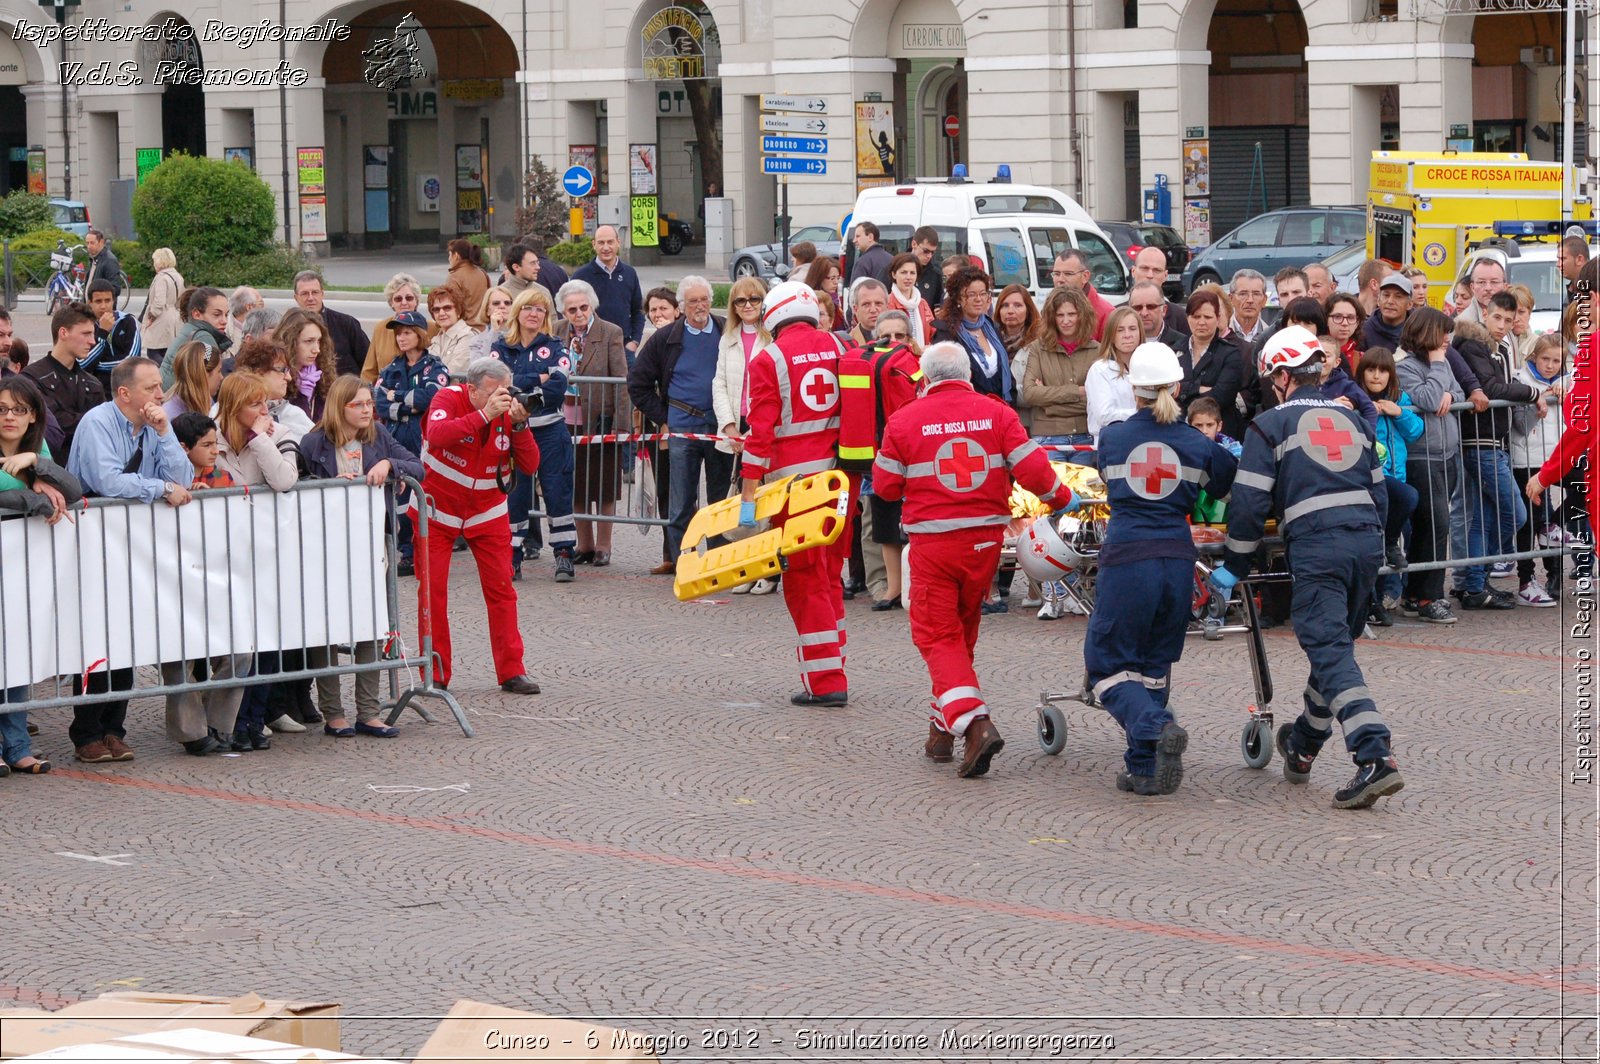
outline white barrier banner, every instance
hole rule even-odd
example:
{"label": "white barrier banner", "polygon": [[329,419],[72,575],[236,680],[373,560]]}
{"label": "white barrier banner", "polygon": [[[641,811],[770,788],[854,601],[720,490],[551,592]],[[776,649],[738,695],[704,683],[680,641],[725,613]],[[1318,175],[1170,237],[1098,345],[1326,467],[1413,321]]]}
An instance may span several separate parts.
{"label": "white barrier banner", "polygon": [[51,528],[41,517],[0,522],[0,689],[96,671],[221,656],[381,639],[390,629],[384,570],[384,493],[357,481],[277,493],[259,490],[247,495],[198,491],[187,506],[98,504]]}

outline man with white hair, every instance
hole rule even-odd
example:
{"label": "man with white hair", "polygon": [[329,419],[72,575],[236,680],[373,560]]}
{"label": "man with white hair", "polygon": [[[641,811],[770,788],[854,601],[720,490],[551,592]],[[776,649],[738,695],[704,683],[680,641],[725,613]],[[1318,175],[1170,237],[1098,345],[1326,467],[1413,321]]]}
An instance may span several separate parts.
{"label": "man with white hair", "polygon": [[1252,269],[1241,269],[1234,274],[1230,282],[1229,293],[1234,306],[1234,312],[1229,327],[1239,346],[1247,353],[1271,331],[1270,323],[1264,318],[1262,312],[1266,304],[1266,279],[1260,272]]}
{"label": "man with white hair", "polygon": [[[711,313],[712,287],[704,277],[689,274],[678,283],[677,294],[681,314],[677,320],[653,333],[640,349],[628,375],[628,391],[634,407],[668,432],[712,436],[719,432],[711,398],[724,322]],[[723,500],[731,489],[734,455],[716,449],[715,440],[675,438],[670,441],[669,497],[666,534],[667,560],[650,570],[654,575],[673,573],[684,533],[697,508],[701,475],[704,468],[708,503]]]}
{"label": "man with white hair", "polygon": [[1004,743],[990,719],[972,662],[982,606],[999,564],[1002,535],[1010,519],[1012,476],[1053,509],[1073,508],[1078,500],[1058,479],[1043,449],[1028,437],[1013,409],[973,390],[970,359],[962,345],[943,341],[930,346],[920,358],[926,392],[890,416],[873,470],[875,493],[890,501],[904,499],[902,521],[911,542],[910,624],[913,641],[924,658],[932,680],[933,711],[924,753],[937,763],[953,760],[954,736],[964,736],[964,755],[957,774],[963,778],[983,775]]}
{"label": "man with white hair", "polygon": [[429,578],[418,592],[428,594],[433,628],[433,646],[439,657],[437,681],[446,687],[453,676],[448,605],[449,569],[456,537],[464,537],[473,553],[488,613],[489,641],[501,690],[516,694],[539,694],[539,686],[526,675],[517,612],[517,596],[513,585],[507,496],[499,485],[509,479],[512,466],[530,475],[539,469],[539,451],[528,426],[528,410],[510,397],[511,369],[495,357],[479,357],[468,364],[464,383],[440,389],[429,405],[424,433],[422,494],[433,501],[426,552]]}

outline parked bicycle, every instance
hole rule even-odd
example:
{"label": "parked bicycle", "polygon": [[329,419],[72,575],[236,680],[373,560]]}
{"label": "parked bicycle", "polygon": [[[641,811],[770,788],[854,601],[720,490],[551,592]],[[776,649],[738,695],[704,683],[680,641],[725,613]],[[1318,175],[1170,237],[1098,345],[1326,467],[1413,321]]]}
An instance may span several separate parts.
{"label": "parked bicycle", "polygon": [[[87,250],[81,243],[68,248],[64,240],[59,240],[55,250],[50,255],[50,267],[53,272],[46,289],[46,314],[51,315],[68,303],[85,301],[84,284],[87,267]],[[82,262],[77,259],[77,252],[85,252],[85,257]]]}

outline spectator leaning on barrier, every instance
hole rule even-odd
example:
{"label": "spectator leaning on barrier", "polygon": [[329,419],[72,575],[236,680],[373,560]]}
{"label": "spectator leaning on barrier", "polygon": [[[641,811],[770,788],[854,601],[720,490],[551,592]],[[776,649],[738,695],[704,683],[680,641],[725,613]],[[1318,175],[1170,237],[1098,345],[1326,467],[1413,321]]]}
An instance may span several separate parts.
{"label": "spectator leaning on barrier", "polygon": [[189,486],[192,491],[233,487],[231,477],[217,466],[220,442],[215,421],[208,415],[188,410],[172,419],[173,429],[190,460],[194,476]]}
{"label": "spectator leaning on barrier", "polygon": [[[672,289],[664,286],[651,290],[646,297],[647,324],[640,350],[656,332],[669,326],[679,318],[676,296]],[[670,441],[662,438],[651,446],[657,517],[669,515],[670,485]],[[634,432],[654,434],[660,431],[660,426],[645,419],[643,414],[629,399]],[[663,561],[651,572],[659,574],[674,571],[673,559],[667,554],[669,536],[663,535]]]}
{"label": "spectator leaning on barrier", "polygon": [[[398,442],[376,418],[372,386],[350,374],[334,381],[322,421],[302,443],[301,453],[311,478],[363,480],[377,487],[403,476],[421,481],[424,469],[417,457]],[[347,731],[386,738],[395,737],[399,731],[379,720],[380,673],[359,671],[354,677],[354,699],[357,721],[352,730],[342,701],[340,679],[336,674],[316,678],[317,705],[328,733],[344,738]],[[307,650],[307,665],[316,670],[335,663],[337,651],[329,646]],[[362,664],[378,661],[379,643],[374,639],[354,644],[354,662]]]}
{"label": "spectator leaning on barrier", "polygon": [[[1469,525],[1468,556],[1473,557],[1506,554],[1514,549],[1516,531],[1527,520],[1527,511],[1511,471],[1507,450],[1513,411],[1504,407],[1481,413],[1462,413],[1460,425]],[[1473,370],[1490,399],[1519,403],[1534,402],[1538,417],[1544,418],[1548,406],[1538,391],[1515,378],[1515,347],[1510,335],[1518,304],[1508,291],[1492,294],[1482,315],[1482,326],[1457,320],[1454,345]],[[1456,570],[1455,595],[1464,609],[1511,609],[1517,603],[1513,594],[1487,586],[1487,565],[1471,565]]]}
{"label": "spectator leaning on barrier", "polygon": [[352,316],[325,306],[322,280],[318,272],[307,270],[296,274],[293,287],[295,302],[304,309],[322,314],[333,340],[338,374],[361,374],[369,352],[370,343],[358,320]]}
{"label": "spectator leaning on barrier", "polygon": [[[713,393],[723,321],[712,314],[712,287],[703,277],[692,275],[681,279],[677,291],[682,317],[657,331],[641,351],[629,373],[628,388],[633,405],[649,420],[675,433],[716,434]],[[666,546],[667,559],[678,557],[683,535],[695,511],[703,466],[708,503],[719,501],[728,496],[734,465],[733,456],[717,449],[713,440],[675,438],[671,443],[672,458]],[[662,575],[673,571],[670,559],[651,571]]]}
{"label": "spectator leaning on barrier", "polygon": [[[161,500],[174,507],[186,505],[192,497],[186,485],[192,481],[192,467],[160,405],[162,393],[160,369],[152,360],[138,357],[123,361],[112,374],[113,400],[89,411],[80,422],[68,466],[88,494],[151,503]],[[131,760],[134,752],[124,743],[127,699],[77,706],[69,733],[78,760],[89,763]],[[133,669],[89,672],[87,690],[91,693],[124,692],[133,689]],[[75,677],[74,695],[85,693],[82,677]]]}
{"label": "spectator leaning on barrier", "polygon": [[[1513,408],[1510,447],[1511,467],[1519,492],[1525,492],[1529,479],[1555,452],[1561,432],[1564,400],[1572,384],[1572,374],[1567,371],[1563,339],[1555,333],[1538,336],[1531,354],[1517,370],[1517,380],[1535,389],[1548,406],[1543,418],[1531,404]],[[1557,496],[1530,507],[1529,519],[1517,531],[1516,549],[1520,553],[1543,547],[1566,546],[1570,541],[1563,518],[1565,496]],[[1518,559],[1518,601],[1530,607],[1554,607],[1562,583],[1563,559],[1559,556],[1543,558],[1545,581],[1542,586],[1534,580],[1535,561],[1530,558]]]}
{"label": "spectator leaning on barrier", "polygon": [[[1448,406],[1464,397],[1463,386],[1458,382],[1447,358],[1451,325],[1449,317],[1429,307],[1413,311],[1402,330],[1399,348],[1394,352],[1395,370],[1401,390],[1411,397],[1424,428],[1421,438],[1409,444],[1405,480],[1419,493],[1419,502],[1412,515],[1409,562],[1445,561],[1449,554],[1451,496],[1459,489],[1461,476],[1460,426]],[[1405,615],[1430,623],[1454,624],[1457,620],[1444,596],[1444,570],[1408,571],[1401,605]]]}
{"label": "spectator leaning on barrier", "polygon": [[172,361],[177,350],[191,340],[197,340],[226,354],[233,345],[224,330],[228,317],[228,300],[220,289],[208,286],[194,289],[187,299],[188,319],[177,333],[160,366],[163,387],[171,389],[173,382]]}
{"label": "spectator leaning on barrier", "polygon": [[236,486],[269,485],[274,491],[286,491],[298,481],[297,464],[277,447],[274,436],[280,429],[268,410],[269,395],[265,379],[254,374],[237,372],[224,380],[219,396],[217,420],[219,435],[218,468],[226,472]]}
{"label": "spectator leaning on barrier", "polygon": [[[391,428],[398,440],[409,449],[420,452],[423,438],[423,420],[435,395],[450,383],[449,374],[442,363],[425,350],[428,322],[419,312],[412,310],[398,313],[387,325],[400,354],[386,366],[373,389],[378,417]],[[403,518],[398,529],[397,539],[400,556],[399,575],[412,575],[412,524]]]}
{"label": "spectator leaning on barrier", "polygon": [[287,354],[290,379],[287,398],[314,422],[321,417],[327,393],[336,375],[336,360],[330,335],[320,315],[296,307],[286,313],[274,333],[274,340]]}
{"label": "spectator leaning on barrier", "polygon": [[[43,516],[53,526],[67,514],[67,508],[82,500],[82,489],[76,478],[52,461],[44,436],[45,402],[35,383],[24,376],[0,382],[0,518],[16,515]],[[31,685],[25,682],[0,688],[0,777],[12,773],[36,775],[50,771],[50,761],[34,755],[26,711],[9,709],[30,699]]]}
{"label": "spectator leaning on barrier", "polygon": [[58,457],[59,461],[70,461],[72,448],[82,419],[94,408],[100,406],[106,399],[105,390],[94,374],[80,366],[94,342],[93,319],[88,307],[81,303],[71,303],[58,310],[51,318],[52,347],[46,357],[30,363],[22,372],[33,380],[41,392],[63,435]]}

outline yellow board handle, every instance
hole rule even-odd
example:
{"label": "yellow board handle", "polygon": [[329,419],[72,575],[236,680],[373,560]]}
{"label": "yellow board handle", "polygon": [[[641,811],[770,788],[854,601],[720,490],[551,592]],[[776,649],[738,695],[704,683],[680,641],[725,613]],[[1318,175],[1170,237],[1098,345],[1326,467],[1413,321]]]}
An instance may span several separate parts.
{"label": "yellow board handle", "polygon": [[[784,525],[740,537],[739,512],[741,501],[737,496],[703,507],[694,515],[684,535],[682,550],[676,564],[674,595],[683,602],[781,574],[785,566],[782,559],[795,553],[835,543],[849,523],[849,479],[844,473],[833,470],[801,477],[787,477],[759,488],[755,500],[757,521],[769,521],[788,509]],[[717,537],[739,537],[717,547],[708,546],[708,540]]]}

